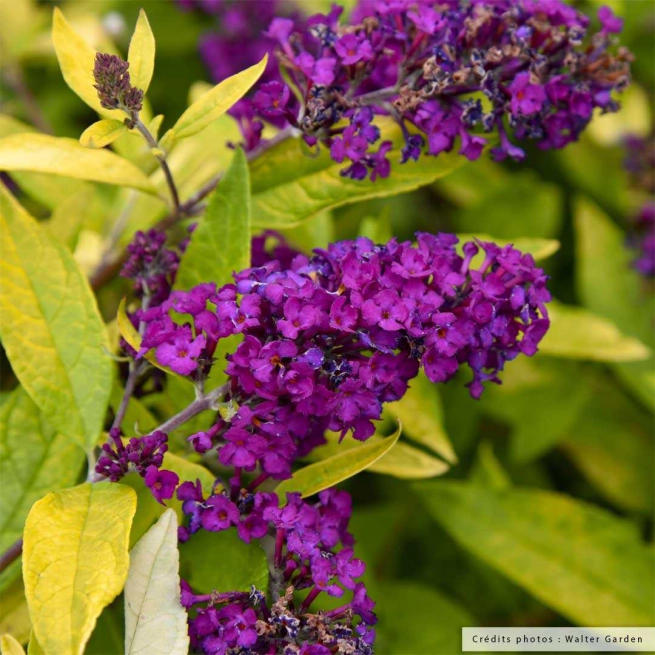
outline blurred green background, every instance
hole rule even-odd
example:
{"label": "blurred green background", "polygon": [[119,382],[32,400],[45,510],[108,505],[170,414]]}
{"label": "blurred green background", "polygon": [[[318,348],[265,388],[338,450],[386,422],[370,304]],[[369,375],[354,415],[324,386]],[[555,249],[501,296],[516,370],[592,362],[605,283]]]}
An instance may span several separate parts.
{"label": "blurred green background", "polygon": [[[380,619],[377,653],[399,654],[459,653],[461,626],[655,625],[655,580],[653,572],[653,514],[655,493],[654,404],[655,373],[652,353],[635,361],[624,361],[634,339],[653,349],[653,284],[631,269],[633,254],[625,244],[634,217],[647,197],[623,168],[625,135],[652,136],[655,89],[655,3],[650,0],[618,0],[610,3],[626,23],[621,40],[635,55],[633,84],[623,96],[621,113],[596,118],[580,142],[556,153],[529,149],[525,164],[496,164],[485,158],[468,163],[430,187],[408,194],[346,206],[290,231],[287,236],[302,249],[326,245],[327,241],[365,234],[381,241],[393,235],[405,240],[418,230],[490,235],[504,242],[532,240],[549,250],[557,240],[559,249],[541,262],[550,276],[553,295],[567,306],[551,340],[535,358],[509,363],[501,386],[486,391],[479,403],[468,397],[466,373],[438,388],[418,381],[404,406],[388,411],[387,432],[393,431],[393,414],[403,419],[405,451],[345,483],[356,505],[352,526]],[[51,2],[3,1],[0,5],[0,35],[3,41],[0,138],[15,130],[15,119],[75,139],[96,117],[63,83],[50,41]],[[162,134],[186,108],[191,83],[208,79],[197,50],[198,37],[215,27],[211,16],[180,12],[174,1],[72,1],[55,3],[97,49],[125,52],[139,8],[144,5],[157,40],[156,71],[148,96],[157,113],[165,114]],[[88,207],[71,243],[82,266],[95,259],[117,216],[111,214],[112,192],[107,191],[107,208]],[[37,218],[50,219],[54,207],[42,193],[17,178],[23,203]],[[116,628],[106,611],[87,652],[112,653]],[[100,292],[101,308],[109,321],[126,286],[120,280]],[[299,2],[303,10],[324,9],[327,2]],[[578,2],[580,10],[594,13],[600,2]],[[12,375],[4,375],[3,390],[12,386]]]}

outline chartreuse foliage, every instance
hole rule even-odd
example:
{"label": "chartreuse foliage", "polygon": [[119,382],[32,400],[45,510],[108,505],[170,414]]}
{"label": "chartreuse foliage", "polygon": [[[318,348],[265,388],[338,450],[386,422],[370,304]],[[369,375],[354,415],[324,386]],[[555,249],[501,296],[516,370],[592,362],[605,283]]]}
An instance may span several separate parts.
{"label": "chartreuse foliage", "polygon": [[111,363],[107,356],[107,337],[95,301],[87,282],[69,253],[26,213],[8,193],[0,188],[0,215],[3,258],[0,264],[3,282],[0,288],[0,309],[3,315],[0,332],[4,346],[17,376],[48,422],[67,437],[85,447],[94,445],[104,418],[112,382]]}
{"label": "chartreuse foliage", "polygon": [[369,440],[364,444],[348,450],[344,450],[298,470],[290,479],[282,481],[276,488],[276,492],[282,495],[288,492],[298,492],[303,497],[310,496],[315,494],[353,476],[359,472],[366,469],[379,460],[394,447],[400,436],[403,427],[399,422],[396,430],[390,435],[381,440]]}
{"label": "chartreuse foliage", "polygon": [[186,655],[189,646],[186,622],[186,613],[180,604],[179,587],[179,555],[177,545],[177,519],[174,511],[168,508],[158,521],[139,541],[130,553],[129,571],[125,586],[125,654],[130,655],[153,652],[171,655]]}
{"label": "chartreuse foliage", "polygon": [[85,457],[83,449],[71,438],[53,429],[46,421],[43,414],[22,388],[16,388],[0,408],[0,467],[2,482],[0,486],[0,504],[3,508],[0,524],[0,549],[5,549],[21,537],[26,517],[32,505],[48,492],[74,485],[80,473]]}
{"label": "chartreuse foliage", "polygon": [[655,573],[652,552],[641,540],[635,526],[598,508],[550,491],[523,489],[496,490],[460,482],[421,482],[415,487],[432,516],[466,549],[575,623],[590,626],[651,626],[655,617],[651,591]]}
{"label": "chartreuse foliage", "polygon": [[187,290],[208,280],[214,281],[220,286],[231,281],[232,273],[250,267],[251,198],[248,166],[245,155],[242,150],[238,148],[229,167],[220,183],[209,199],[208,206],[203,218],[194,231],[176,276],[176,289]]}
{"label": "chartreuse foliage", "polygon": [[129,563],[128,546],[130,527],[136,507],[136,494],[131,488],[120,484],[87,484],[48,494],[32,507],[25,526],[23,556],[23,575],[34,636],[45,652],[75,655],[82,653],[100,613],[121,591],[127,577]]}
{"label": "chartreuse foliage", "polygon": [[431,158],[427,161],[399,164],[402,133],[391,121],[383,125],[382,138],[393,141],[397,149],[389,153],[389,160],[393,162],[390,177],[372,182],[347,179],[339,174],[343,166],[332,160],[328,152],[323,150],[314,157],[304,156],[298,139],[287,139],[270,150],[267,157],[258,158],[252,165],[253,225],[262,228],[284,229],[298,224],[322,211],[363,200],[406,192],[431,183],[463,164],[462,157],[454,153],[443,154],[437,158]]}
{"label": "chartreuse foliage", "polygon": [[[653,345],[653,322],[654,300],[653,294],[645,289],[638,273],[631,269],[631,260],[635,255],[625,247],[625,237],[603,212],[591,202],[580,197],[575,204],[576,247],[578,256],[576,274],[577,288],[584,305],[593,312],[613,322],[625,335],[632,335],[646,344]],[[651,349],[650,356],[631,363],[617,363],[615,367],[616,372],[638,398],[649,408],[655,407],[655,357]]]}
{"label": "chartreuse foliage", "polygon": [[[606,172],[620,157],[585,138],[559,157],[557,171],[513,170],[488,161],[468,162],[453,152],[401,165],[402,132],[391,122],[380,121],[383,138],[393,141],[391,176],[374,182],[345,179],[325,148],[316,154],[291,132],[248,154],[227,146],[242,139],[228,110],[258,83],[268,58],[214,86],[194,85],[187,105],[173,114],[166,67],[186,47],[175,20],[161,20],[174,6],[160,3],[149,11],[154,25],[170,31],[157,48],[160,113],[154,117],[146,98],[141,116],[157,147],[125,124],[125,112],[101,107],[92,74],[96,50],[113,51],[82,19],[74,29],[57,7],[52,21],[52,41],[65,83],[99,118],[85,129],[68,117],[56,120],[57,133],[80,135],[79,140],[51,136],[7,115],[0,116],[0,170],[8,172],[36,220],[0,186],[0,337],[19,386],[0,395],[0,550],[24,537],[23,557],[0,576],[0,648],[2,655],[106,653],[188,653],[187,614],[179,599],[181,576],[199,593],[269,590],[272,543],[244,543],[232,529],[219,533],[200,532],[178,547],[177,526],[184,518],[179,499],[156,503],[141,477],[132,472],[119,484],[80,482],[93,471],[94,453],[122,404],[123,389],[101,315],[84,273],[105,258],[118,257],[136,230],[183,218],[196,223],[179,266],[174,289],[185,291],[202,282],[229,283],[233,272],[249,267],[252,236],[265,227],[280,230],[304,252],[358,232],[380,243],[421,230],[457,232],[461,238],[510,244],[544,262],[559,300],[549,304],[551,327],[536,358],[508,362],[499,387],[489,385],[477,406],[460,392],[464,377],[439,390],[422,373],[411,381],[407,395],[388,406],[379,432],[364,443],[332,433],[275,491],[310,496],[347,480],[355,493],[369,500],[382,489],[385,502],[355,509],[352,525],[358,555],[368,563],[365,579],[378,613],[378,653],[457,653],[461,626],[570,620],[579,625],[653,625],[653,554],[636,529],[652,514],[654,493],[652,415],[655,387],[650,290],[630,267],[634,257],[616,220],[629,206],[621,176]],[[145,434],[193,403],[201,390],[157,362],[153,350],[144,357],[161,371],[128,403],[122,427],[126,436]],[[28,0],[0,3],[0,36],[9,66],[46,56],[46,11]],[[210,427],[218,414],[212,406],[171,432],[163,467],[185,480],[199,480],[205,498],[229,478],[213,459],[190,459],[187,436]],[[132,85],[146,93],[153,79],[156,44],[150,22],[141,9],[127,54]],[[113,282],[98,294],[104,317],[112,317],[126,287]],[[156,157],[166,160],[188,212],[178,216]],[[215,388],[236,342],[223,339],[214,353],[217,361],[207,386]],[[118,307],[117,329],[136,350],[142,338],[127,316],[125,300]],[[74,117],[81,103],[61,99],[62,112]],[[570,188],[588,193],[601,207],[582,196],[568,203]],[[214,189],[196,202],[193,195],[220,177]],[[567,288],[567,270],[575,270],[576,289]],[[396,196],[427,186],[424,195]],[[621,519],[598,504],[627,513]],[[564,224],[571,204],[574,216],[571,226]],[[234,407],[220,409],[228,420]]]}

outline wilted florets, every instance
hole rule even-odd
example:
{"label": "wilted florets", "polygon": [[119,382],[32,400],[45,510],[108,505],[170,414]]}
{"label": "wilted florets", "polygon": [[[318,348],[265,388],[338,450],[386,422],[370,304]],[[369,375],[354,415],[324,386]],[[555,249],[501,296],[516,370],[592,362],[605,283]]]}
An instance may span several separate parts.
{"label": "wilted florets", "polygon": [[132,119],[136,118],[136,114],[142,109],[143,97],[143,91],[132,86],[130,81],[129,64],[117,56],[104,53],[97,53],[93,73],[96,84],[94,85],[97,90],[101,105],[107,109],[120,109],[131,115]]}

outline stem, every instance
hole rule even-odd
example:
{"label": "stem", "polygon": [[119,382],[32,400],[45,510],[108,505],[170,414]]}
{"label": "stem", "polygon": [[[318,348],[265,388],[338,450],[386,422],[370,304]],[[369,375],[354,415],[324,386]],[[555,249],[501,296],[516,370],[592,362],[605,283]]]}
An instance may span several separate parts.
{"label": "stem", "polygon": [[53,130],[48,121],[43,114],[39,105],[24,79],[22,71],[19,66],[14,66],[6,69],[6,78],[7,82],[22,102],[32,124],[42,132],[49,134],[53,134]]}
{"label": "stem", "polygon": [[226,383],[195,400],[186,408],[160,425],[155,430],[168,434],[188,421],[192,418],[204,411],[217,408],[219,401],[229,390],[229,383]]}
{"label": "stem", "polygon": [[300,606],[300,613],[304,613],[309,607],[313,601],[322,591],[315,586],[314,586]]}
{"label": "stem", "polygon": [[0,555],[0,573],[7,569],[21,554],[23,545],[23,540],[20,538],[10,546],[5,552]]}
{"label": "stem", "polygon": [[[177,218],[180,212],[180,201],[178,192],[169,166],[164,155],[155,154],[156,157],[165,176],[172,198],[174,206],[174,214]],[[139,118],[136,122],[135,126],[144,137],[150,147],[154,149],[159,148],[159,144],[147,128]]]}

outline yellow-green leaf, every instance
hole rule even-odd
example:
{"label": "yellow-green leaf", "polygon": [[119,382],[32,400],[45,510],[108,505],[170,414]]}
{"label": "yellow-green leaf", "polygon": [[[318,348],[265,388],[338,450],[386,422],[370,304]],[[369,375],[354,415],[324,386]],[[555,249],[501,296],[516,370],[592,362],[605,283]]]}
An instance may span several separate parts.
{"label": "yellow-green leaf", "polygon": [[175,288],[185,290],[204,282],[215,282],[219,287],[231,281],[233,272],[242,270],[250,266],[250,181],[247,161],[243,150],[237,149],[230,166],[210,198],[206,212],[193,233],[177,272]]}
{"label": "yellow-green leaf", "polygon": [[131,39],[128,52],[128,56],[130,79],[132,85],[146,93],[149,87],[154,72],[155,54],[155,39],[144,9],[140,9],[139,15],[134,32]]}
{"label": "yellow-green leaf", "polygon": [[164,119],[164,114],[160,114],[155,116],[149,124],[148,129],[155,139],[155,141],[158,137],[159,131],[161,127],[162,123]]}
{"label": "yellow-green leaf", "polygon": [[82,100],[99,114],[105,117],[119,119],[125,118],[125,114],[119,110],[108,110],[101,106],[96,89],[94,87],[95,82],[93,72],[96,52],[70,25],[59,8],[54,7],[52,37],[55,50],[62,74],[67,84]]}
{"label": "yellow-green leaf", "polygon": [[[27,642],[30,636],[31,626],[24,590],[22,578],[20,576],[20,567],[18,565],[15,579],[9,584],[0,589],[0,597],[2,601],[0,604],[0,633],[10,633],[16,637],[21,643]],[[6,577],[9,572],[9,569],[2,574]]]}
{"label": "yellow-green leaf", "polygon": [[73,139],[40,134],[20,134],[6,137],[0,140],[0,170],[11,171],[32,171],[134,188],[156,196],[157,191],[151,182],[140,169],[130,162],[114,153],[104,149],[94,150],[81,146],[79,142]]}
{"label": "yellow-green leaf", "polygon": [[553,302],[547,305],[551,322],[550,328],[539,346],[540,352],[553,356],[607,362],[629,362],[647,359],[652,351],[636,338],[622,333],[614,323],[583,308]]}
{"label": "yellow-green leaf", "polygon": [[26,595],[34,632],[39,643],[45,652],[60,655],[81,655],[101,611],[121,592],[127,576],[129,563],[128,546],[131,522],[136,508],[136,494],[131,488],[121,484],[107,483],[91,484],[87,483],[70,489],[51,493],[34,505],[27,519],[24,536],[23,567]]}
{"label": "yellow-green leaf", "polygon": [[410,381],[408,390],[401,400],[389,404],[386,410],[402,422],[404,433],[413,440],[426,446],[452,464],[457,463],[457,457],[443,425],[443,408],[437,387],[421,372],[418,376]]}
{"label": "yellow-green leaf", "polygon": [[81,183],[81,187],[56,206],[49,220],[45,224],[51,235],[64,245],[72,252],[74,252],[82,227],[88,219],[95,216],[95,209],[103,200],[97,193],[97,188],[90,184]]}
{"label": "yellow-green leaf", "polygon": [[403,138],[398,126],[386,121],[380,121],[382,140],[392,140],[396,147],[387,154],[392,167],[389,177],[372,182],[368,180],[355,180],[341,176],[340,171],[347,166],[333,162],[327,149],[323,147],[315,158],[303,153],[299,138],[290,138],[281,142],[253,161],[251,171],[253,202],[252,214],[253,226],[280,229],[294,226],[325,210],[372,198],[389,196],[410,191],[431,183],[463,164],[466,159],[456,153],[442,153],[435,157],[426,157],[420,162],[400,163],[400,149]]}
{"label": "yellow-green leaf", "polygon": [[173,509],[167,509],[158,521],[139,541],[130,553],[130,565],[124,593],[125,601],[125,655],[131,655],[155,653],[163,655],[186,655],[189,647],[186,613],[180,602],[179,554],[177,544],[177,518]]}
{"label": "yellow-green leaf", "polygon": [[449,470],[449,464],[403,441],[399,441],[391,450],[368,468],[369,472],[388,475],[402,479],[423,479],[435,477],[443,474]]}
{"label": "yellow-green leaf", "polygon": [[448,481],[430,481],[413,485],[432,515],[461,546],[570,620],[582,626],[652,626],[655,619],[655,601],[652,591],[655,580],[655,561],[651,548],[643,542],[635,525],[587,503],[550,491],[512,488],[497,490],[479,485]]}
{"label": "yellow-green leaf", "polygon": [[[625,246],[625,235],[599,207],[585,198],[579,198],[574,205],[576,240],[576,282],[578,293],[583,305],[592,312],[613,322],[624,334],[634,336],[644,343],[653,345],[653,317],[655,310],[655,295],[643,283],[643,279],[632,266],[636,253]],[[632,392],[652,411],[655,406],[655,354],[646,360],[627,363],[617,363],[613,365],[620,378],[630,387]]]}
{"label": "yellow-green leaf", "polygon": [[90,148],[103,148],[110,144],[123,134],[129,130],[123,121],[112,119],[103,119],[94,123],[85,130],[80,137],[79,141],[82,146]]}
{"label": "yellow-green leaf", "polygon": [[400,423],[393,434],[380,441],[368,442],[355,448],[347,449],[331,457],[317,462],[296,471],[290,479],[282,481],[275,490],[283,503],[284,494],[290,492],[299,492],[304,497],[310,496],[335,485],[353,476],[369,467],[385,455],[398,441],[402,428]]}
{"label": "yellow-green leaf", "polygon": [[[462,244],[475,239],[485,242],[492,242],[500,246],[511,244],[517,249],[523,253],[530,253],[536,261],[548,258],[557,252],[561,246],[560,242],[554,239],[550,239],[534,237],[523,237],[509,240],[495,237],[484,234],[465,234],[457,233],[460,240],[457,249],[461,253]],[[484,253],[481,249],[476,256],[471,260],[471,266],[474,268],[480,265],[484,258]]]}
{"label": "yellow-green leaf", "polygon": [[46,655],[46,654],[40,645],[32,630],[29,641],[28,648],[28,652],[27,650],[28,655]]}
{"label": "yellow-green leaf", "polygon": [[268,54],[259,63],[243,71],[228,78],[215,86],[208,92],[203,95],[184,112],[173,127],[174,139],[179,140],[193,135],[205,128],[229,109],[240,99],[244,96],[260,77],[267,66]]}
{"label": "yellow-green leaf", "polygon": [[25,651],[19,642],[10,634],[3,634],[0,638],[0,651],[1,655],[25,655]]}
{"label": "yellow-green leaf", "polygon": [[20,386],[11,393],[9,398],[0,409],[0,506],[4,507],[0,520],[0,550],[4,551],[8,546],[21,537],[25,519],[33,503],[50,491],[75,485],[85,459],[84,451],[74,442],[56,431],[47,424],[38,408]]}
{"label": "yellow-green leaf", "polygon": [[95,299],[87,282],[69,252],[31,218],[10,194],[0,187],[0,242],[3,255],[0,261],[0,311],[3,317],[0,327],[0,335],[14,371],[24,387],[52,427],[84,446],[94,444],[102,426],[111,388],[113,367],[107,353],[108,343],[104,324],[99,314]]}

